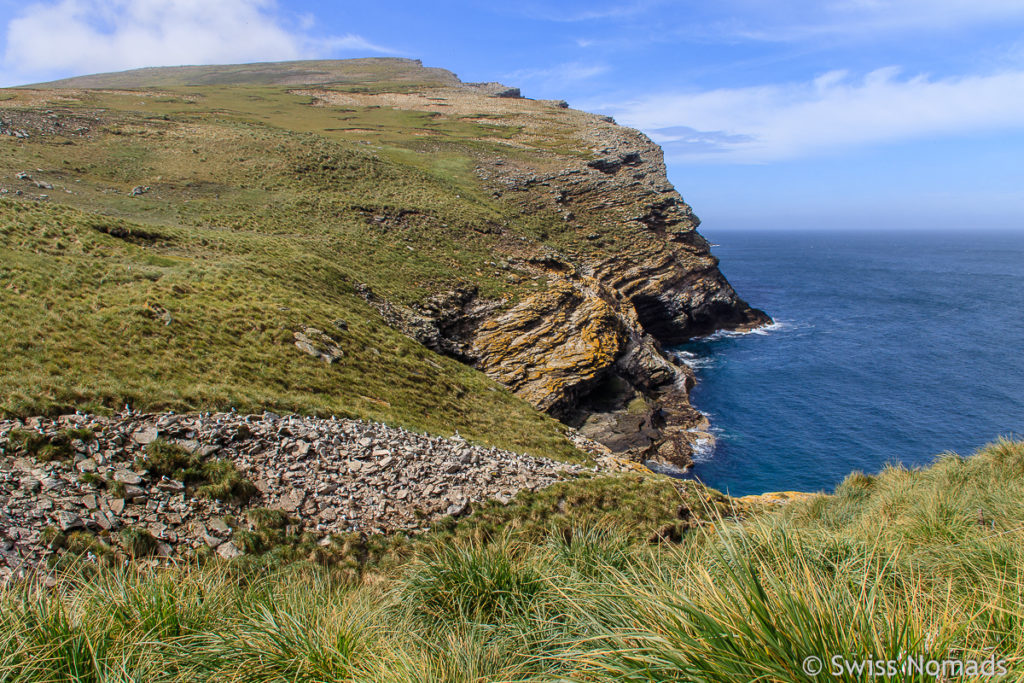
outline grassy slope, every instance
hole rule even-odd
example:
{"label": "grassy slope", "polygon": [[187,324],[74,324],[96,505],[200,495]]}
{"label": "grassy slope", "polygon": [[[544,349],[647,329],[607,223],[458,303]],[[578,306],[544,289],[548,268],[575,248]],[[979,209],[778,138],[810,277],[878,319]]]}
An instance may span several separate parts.
{"label": "grassy slope", "polygon": [[[933,659],[1004,659],[1012,681],[1024,674],[1024,443],[1000,442],[967,459],[949,455],[923,470],[890,469],[873,478],[852,474],[835,494],[741,521],[699,526],[679,545],[646,543],[628,518],[618,514],[574,516],[563,504],[554,514],[549,534],[529,523],[518,532],[476,534],[491,522],[475,515],[439,535],[408,564],[355,581],[346,573],[297,564],[270,574],[243,564],[100,573],[76,590],[57,593],[16,588],[0,596],[0,671],[6,680],[433,681],[731,681],[870,680],[868,675],[806,677],[800,670],[804,658],[843,655],[852,660],[896,658],[901,652]],[[523,500],[506,510],[511,518],[529,519],[537,500]],[[664,507],[670,497],[651,493],[647,514],[672,517]],[[934,676],[903,675],[890,680],[935,680]]]}
{"label": "grassy slope", "polygon": [[[90,139],[34,136],[27,141],[0,136],[0,186],[50,194],[50,207],[21,199],[0,200],[0,344],[12,351],[0,357],[0,410],[8,414],[50,413],[74,408],[111,409],[128,402],[138,409],[269,409],[362,417],[447,435],[457,430],[472,440],[557,457],[579,457],[556,424],[478,373],[428,351],[388,329],[353,290],[359,282],[396,301],[411,302],[471,278],[486,296],[511,298],[545,284],[494,267],[495,251],[528,250],[516,236],[488,233],[488,226],[507,224],[516,211],[484,194],[472,177],[473,157],[490,145],[479,140],[504,133],[484,123],[370,106],[343,111],[315,107],[282,87],[184,87],[173,92],[7,91],[0,114],[60,107],[101,119]],[[330,367],[295,351],[291,334],[306,324],[328,332],[338,340],[345,357]],[[40,190],[13,177],[22,170],[56,189]],[[441,140],[423,152],[420,132]],[[142,197],[127,196],[134,185],[152,188]],[[344,333],[331,324],[337,319],[349,325]],[[523,225],[549,219],[532,215]]]}

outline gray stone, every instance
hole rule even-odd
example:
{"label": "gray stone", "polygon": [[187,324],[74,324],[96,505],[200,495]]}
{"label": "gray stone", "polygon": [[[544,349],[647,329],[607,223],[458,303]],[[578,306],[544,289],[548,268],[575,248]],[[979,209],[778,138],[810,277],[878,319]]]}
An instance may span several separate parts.
{"label": "gray stone", "polygon": [[243,554],[241,550],[230,541],[226,541],[217,548],[217,552],[219,556],[225,559],[230,559],[241,556]]}
{"label": "gray stone", "polygon": [[113,475],[114,481],[131,485],[140,485],[143,481],[142,477],[134,472],[127,470],[118,470]]}
{"label": "gray stone", "polygon": [[317,328],[305,327],[302,331],[293,333],[295,347],[307,354],[320,359],[329,364],[342,357],[343,353],[335,340]]}
{"label": "gray stone", "polygon": [[79,516],[66,511],[57,512],[57,525],[61,531],[65,533],[76,530],[84,530],[86,526]]}
{"label": "gray stone", "polygon": [[154,441],[160,437],[160,431],[155,427],[150,426],[140,428],[132,434],[132,438],[137,444],[145,445]]}
{"label": "gray stone", "polygon": [[125,485],[124,490],[124,496],[126,500],[130,500],[135,504],[144,504],[146,496],[146,491],[140,487],[133,485]]}
{"label": "gray stone", "polygon": [[196,452],[200,448],[200,444],[197,440],[191,439],[177,439],[173,442],[191,452]]}
{"label": "gray stone", "polygon": [[82,473],[91,472],[96,472],[97,468],[97,462],[91,458],[87,458],[80,461],[75,465],[77,470]]}
{"label": "gray stone", "polygon": [[461,503],[456,503],[448,506],[446,510],[446,514],[450,516],[459,516],[463,514],[467,511],[468,507],[467,503],[463,502]]}
{"label": "gray stone", "polygon": [[208,528],[215,533],[222,536],[230,534],[231,530],[229,526],[222,517],[214,517],[207,524]]}

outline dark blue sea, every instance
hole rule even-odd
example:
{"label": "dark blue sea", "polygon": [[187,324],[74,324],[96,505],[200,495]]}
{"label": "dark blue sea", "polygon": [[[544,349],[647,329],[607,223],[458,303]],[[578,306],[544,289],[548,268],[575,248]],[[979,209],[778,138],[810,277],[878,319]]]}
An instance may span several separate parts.
{"label": "dark blue sea", "polygon": [[743,335],[721,333],[680,347],[683,357],[696,368],[698,384],[692,395],[694,405],[709,415],[718,440],[714,450],[700,455],[692,474],[712,487],[738,495],[778,490],[831,491],[850,471],[878,472],[888,461],[921,466],[945,450],[967,454],[1002,435],[1024,435],[1024,233],[976,233],[966,229],[959,232],[705,232],[721,261],[720,268],[742,297],[777,320],[774,327]]}

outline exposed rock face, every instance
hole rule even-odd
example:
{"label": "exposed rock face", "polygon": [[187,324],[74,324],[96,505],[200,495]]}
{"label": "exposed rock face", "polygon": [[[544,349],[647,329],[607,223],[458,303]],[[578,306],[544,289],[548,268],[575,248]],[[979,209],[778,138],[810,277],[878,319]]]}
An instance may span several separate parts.
{"label": "exposed rock face", "polygon": [[482,83],[463,83],[460,87],[476,91],[483,94],[493,97],[504,98],[521,98],[521,92],[519,88],[506,86],[497,82],[486,82]]}
{"label": "exposed rock face", "polygon": [[615,238],[620,244],[577,254],[572,260],[581,271],[592,276],[606,288],[605,294],[630,305],[641,330],[669,346],[720,329],[748,329],[770,321],[763,312],[750,308],[737,294],[717,269],[718,261],[710,252],[709,244],[695,231],[700,222],[667,179],[661,149],[641,133],[592,116],[583,134],[597,158],[587,161],[566,159],[564,166],[548,173],[502,164],[481,171],[486,179],[512,191],[532,193],[535,204],[543,204],[543,195],[550,195],[553,205],[580,231],[592,231],[587,239]]}
{"label": "exposed rock face", "polygon": [[610,304],[573,282],[557,282],[547,291],[533,295],[507,311],[486,320],[473,332],[471,352],[479,368],[543,410],[561,413],[572,408],[579,396],[621,356],[627,337],[626,329]]}
{"label": "exposed rock face", "polygon": [[[453,94],[449,100],[469,112],[473,106],[488,107],[489,121],[522,124],[527,131],[515,141],[532,149],[527,159],[481,158],[476,174],[492,194],[516,206],[524,216],[551,215],[561,222],[561,250],[513,261],[547,281],[547,288],[508,304],[480,299],[472,287],[435,296],[416,308],[395,307],[367,292],[389,322],[428,346],[472,364],[540,408],[579,428],[581,433],[634,460],[688,468],[695,444],[713,441],[706,418],[689,404],[688,393],[695,379],[691,370],[664,349],[719,329],[746,330],[771,322],[766,314],[747,305],[724,278],[706,240],[695,231],[700,222],[667,179],[661,149],[640,132],[617,125],[609,118],[568,110],[564,115],[577,143],[591,156],[547,152],[529,132],[543,112],[519,113],[536,102],[517,100],[514,109]],[[390,106],[428,109],[431,105],[413,97],[388,99]]]}
{"label": "exposed rock face", "polygon": [[[520,490],[541,488],[589,468],[469,444],[458,438],[431,437],[381,425],[348,420],[228,414],[180,415],[142,415],[129,413],[109,418],[85,415],[0,421],[0,580],[33,566],[55,549],[54,538],[77,531],[96,534],[102,543],[117,545],[121,529],[134,528],[153,544],[149,551],[171,557],[207,546],[226,559],[242,553],[232,536],[245,526],[246,513],[259,507],[284,511],[296,529],[323,537],[341,533],[425,529],[442,516],[463,514],[476,502],[492,499],[508,501]],[[147,446],[160,439],[203,457],[229,461],[255,488],[253,497],[244,503],[198,496],[183,482],[149,472]],[[49,439],[72,436],[61,453],[44,463],[11,441],[15,430]],[[619,468],[612,459],[597,458],[603,470]]]}
{"label": "exposed rock face", "polygon": [[[485,179],[502,190],[526,193],[538,208],[547,200],[556,205],[565,219],[600,240],[607,238],[620,242],[613,248],[584,249],[563,256],[570,266],[549,276],[575,284],[580,298],[552,315],[527,301],[501,316],[503,330],[532,329],[536,315],[551,315],[563,338],[575,340],[575,344],[533,344],[532,353],[526,345],[509,344],[489,333],[491,322],[479,327],[474,344],[479,366],[541,408],[550,410],[612,450],[642,461],[651,460],[681,468],[689,466],[695,443],[712,440],[706,418],[690,406],[687,395],[694,382],[692,371],[664,352],[664,345],[674,345],[718,329],[748,329],[770,322],[767,316],[744,303],[718,270],[707,242],[695,231],[699,221],[667,181],[660,149],[640,133],[596,119],[585,129],[596,150],[596,159],[571,162],[548,173],[502,164],[480,170]],[[615,332],[599,353],[574,353],[596,328]],[[551,367],[577,379],[554,382],[509,382],[509,378],[551,375]],[[506,331],[505,338],[528,339]]]}

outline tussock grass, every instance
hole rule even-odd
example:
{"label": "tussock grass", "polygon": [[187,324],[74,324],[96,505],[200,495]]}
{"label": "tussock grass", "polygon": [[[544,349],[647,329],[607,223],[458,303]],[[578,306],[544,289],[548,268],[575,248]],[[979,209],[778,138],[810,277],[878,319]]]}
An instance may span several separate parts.
{"label": "tussock grass", "polygon": [[87,441],[95,437],[90,429],[66,429],[52,435],[44,434],[30,430],[14,429],[8,435],[8,441],[14,453],[31,456],[42,462],[70,459],[73,455],[72,442],[76,440]]}
{"label": "tussock grass", "polygon": [[430,622],[466,621],[486,623],[501,622],[525,618],[540,602],[545,586],[542,575],[532,563],[521,561],[520,557],[526,550],[500,541],[484,546],[441,546],[434,556],[415,563],[402,587],[401,599],[408,604],[415,605],[415,614]]}
{"label": "tussock grass", "polygon": [[[0,596],[0,679],[7,681],[138,680],[161,681],[734,681],[869,680],[864,672],[808,677],[800,667],[805,656],[821,657],[827,672],[831,655],[874,661],[906,654],[962,660],[1004,658],[1014,681],[1024,672],[1024,551],[1020,542],[1024,518],[1024,443],[1001,441],[968,458],[946,456],[924,469],[890,468],[874,476],[855,475],[834,494],[735,522],[708,511],[714,523],[695,526],[680,543],[653,543],[606,519],[604,524],[553,526],[548,533],[511,529],[486,541],[443,533],[419,548],[411,563],[360,576],[299,562],[272,570],[237,563],[152,569],[106,569],[84,583],[68,573],[55,591],[32,584],[9,586]],[[268,528],[287,522],[258,512]],[[895,680],[936,680],[931,676],[903,675]],[[528,503],[508,508],[526,514]]]}
{"label": "tussock grass", "polygon": [[244,503],[259,493],[257,487],[245,478],[232,461],[214,458],[205,459],[179,445],[158,439],[146,445],[145,457],[139,460],[139,465],[158,477],[167,477],[181,481],[198,496],[216,500]]}

